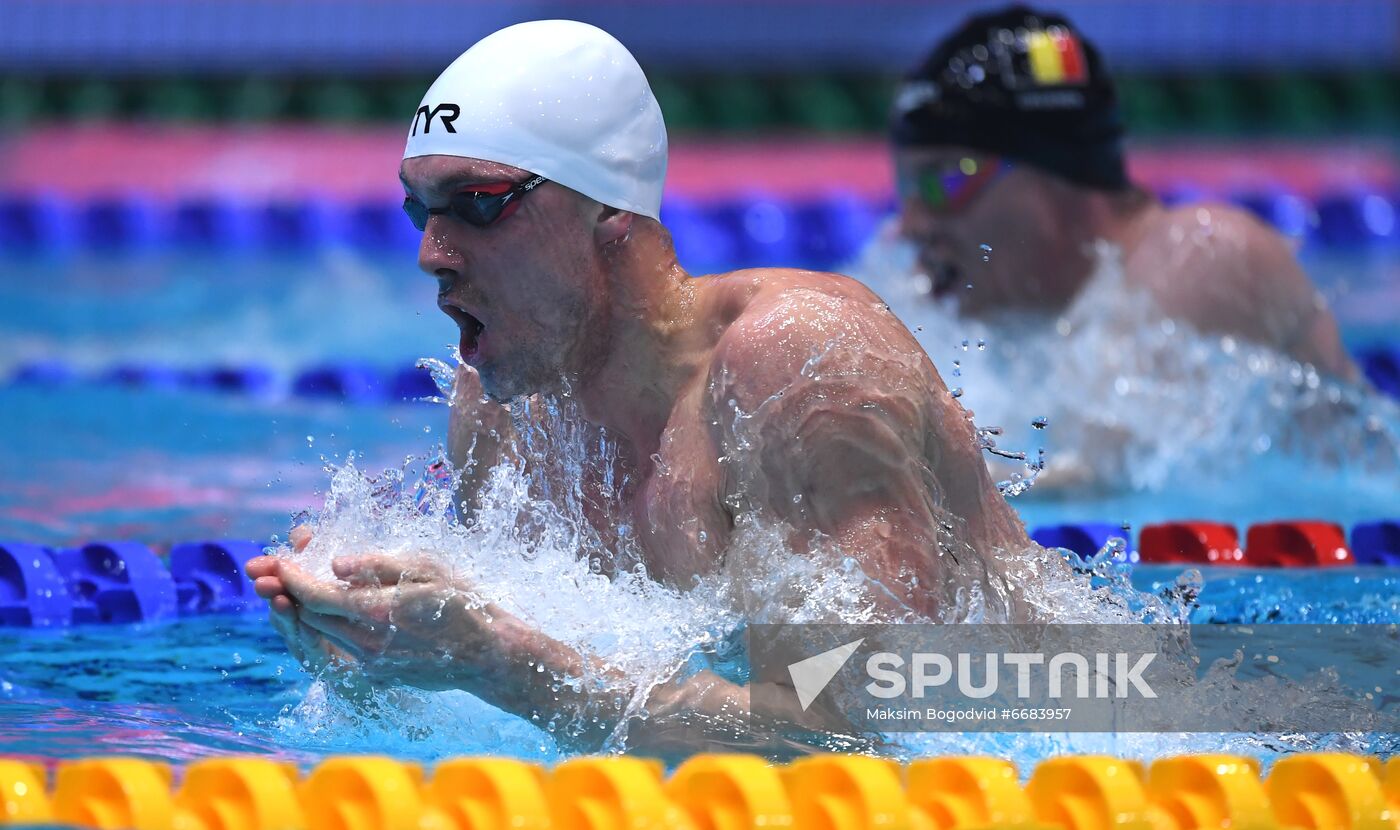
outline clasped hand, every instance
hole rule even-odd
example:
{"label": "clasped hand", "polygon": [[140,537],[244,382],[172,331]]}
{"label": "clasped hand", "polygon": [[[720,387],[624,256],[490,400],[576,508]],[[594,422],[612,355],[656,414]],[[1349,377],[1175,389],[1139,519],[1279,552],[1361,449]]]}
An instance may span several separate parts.
{"label": "clasped hand", "polygon": [[[293,656],[314,673],[330,670],[342,675],[352,688],[404,684],[431,690],[458,688],[479,652],[492,649],[491,614],[463,580],[454,577],[450,566],[422,555],[408,559],[377,553],[337,556],[331,563],[335,579],[320,579],[292,560],[267,555],[250,560],[246,569],[258,595],[268,601],[272,626],[284,637]],[[304,551],[313,536],[309,529],[299,526],[290,535],[296,552]]]}

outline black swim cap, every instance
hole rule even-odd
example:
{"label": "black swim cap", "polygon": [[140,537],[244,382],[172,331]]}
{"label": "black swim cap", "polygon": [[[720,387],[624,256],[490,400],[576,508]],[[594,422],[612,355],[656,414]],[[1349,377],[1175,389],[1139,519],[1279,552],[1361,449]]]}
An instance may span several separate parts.
{"label": "black swim cap", "polygon": [[1115,87],[1096,48],[1080,36],[1063,16],[1038,12],[1024,6],[1014,6],[999,12],[975,16],[947,38],[903,81],[894,101],[891,132],[896,147],[963,146],[1021,160],[1083,186],[1111,190],[1124,189],[1128,184],[1122,150],[1122,126]]}

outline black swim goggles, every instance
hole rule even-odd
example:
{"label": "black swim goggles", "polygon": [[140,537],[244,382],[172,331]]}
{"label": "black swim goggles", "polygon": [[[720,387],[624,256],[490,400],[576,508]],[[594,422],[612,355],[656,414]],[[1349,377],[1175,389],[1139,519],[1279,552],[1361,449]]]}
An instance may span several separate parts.
{"label": "black swim goggles", "polygon": [[473,184],[453,194],[449,199],[447,206],[431,208],[412,196],[407,196],[403,203],[404,211],[419,231],[424,231],[431,215],[450,215],[476,227],[486,227],[502,219],[517,208],[520,197],[547,181],[543,176],[536,176],[521,183],[508,182]]}

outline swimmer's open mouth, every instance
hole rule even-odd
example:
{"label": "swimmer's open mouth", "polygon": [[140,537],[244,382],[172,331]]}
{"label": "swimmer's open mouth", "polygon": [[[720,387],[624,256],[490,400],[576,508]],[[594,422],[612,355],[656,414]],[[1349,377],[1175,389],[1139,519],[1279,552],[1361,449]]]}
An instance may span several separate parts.
{"label": "swimmer's open mouth", "polygon": [[440,301],[439,305],[440,309],[454,320],[458,325],[460,332],[459,350],[462,358],[468,360],[477,354],[480,339],[485,327],[479,319],[460,307]]}

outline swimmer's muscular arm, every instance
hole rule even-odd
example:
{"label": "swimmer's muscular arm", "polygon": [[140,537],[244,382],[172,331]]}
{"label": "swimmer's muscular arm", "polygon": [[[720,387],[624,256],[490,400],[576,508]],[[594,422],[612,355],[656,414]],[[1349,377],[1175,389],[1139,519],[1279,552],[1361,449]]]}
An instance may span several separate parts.
{"label": "swimmer's muscular arm", "polygon": [[[867,576],[881,587],[869,596],[877,618],[895,620],[936,614],[929,591],[907,579],[916,573],[925,586],[941,578],[934,550],[940,508],[962,509],[985,536],[1003,542],[1024,532],[1013,526],[990,528],[995,509],[983,510],[988,499],[1004,507],[986,472],[965,421],[944,421],[936,396],[942,384],[907,331],[861,302],[841,312],[855,337],[831,352],[812,378],[794,383],[808,359],[823,349],[832,332],[818,319],[825,309],[804,309],[800,301],[774,304],[773,313],[736,321],[718,346],[712,371],[714,412],[726,412],[731,399],[748,413],[768,404],[751,419],[752,468],[740,475],[763,511],[792,525],[797,549],[814,529],[838,545],[842,554],[856,559]],[[794,748],[802,731],[845,732],[847,739],[857,739],[840,713],[801,712],[794,706],[772,711],[751,711],[751,689],[706,673],[662,688],[647,702],[654,716],[644,724],[646,742],[660,747],[694,738],[697,724],[712,724],[707,741],[735,747],[741,734],[753,746]],[[959,480],[938,482],[922,459],[942,456],[940,471]],[[794,700],[794,693],[762,699]],[[958,489],[945,498],[941,484]]]}
{"label": "swimmer's muscular arm", "polygon": [[[723,367],[712,405],[722,412],[731,402],[752,415],[747,421],[751,461],[740,477],[770,515],[794,527],[793,543],[800,551],[811,531],[818,531],[859,562],[864,573],[889,591],[877,597],[883,616],[934,615],[927,590],[916,590],[904,582],[917,571],[922,580],[938,578],[929,552],[935,550],[936,512],[949,507],[979,513],[977,488],[987,476],[968,425],[962,420],[932,428],[939,397],[952,401],[916,342],[889,312],[876,311],[873,303],[844,301],[834,315],[826,300],[799,297],[775,303],[770,313],[738,321],[716,350],[716,366]],[[927,461],[937,458],[945,470],[973,476],[957,482],[960,492],[946,493]],[[832,316],[840,316],[843,341],[830,348]],[[951,432],[966,438],[967,448],[942,447]],[[802,377],[809,359],[824,352],[823,357]],[[717,419],[722,427],[734,423],[732,416]],[[726,447],[736,438],[721,436]]]}

